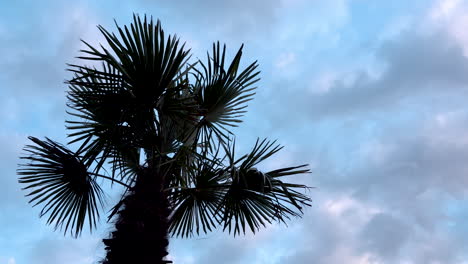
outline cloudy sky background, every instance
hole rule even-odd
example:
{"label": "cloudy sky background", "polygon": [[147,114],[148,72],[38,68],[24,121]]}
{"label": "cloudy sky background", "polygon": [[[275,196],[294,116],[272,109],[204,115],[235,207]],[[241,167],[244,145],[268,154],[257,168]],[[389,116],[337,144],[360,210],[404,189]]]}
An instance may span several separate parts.
{"label": "cloudy sky background", "polygon": [[[468,263],[468,106],[468,1],[456,0],[373,1],[369,0],[320,0],[180,1],[147,0],[125,1],[29,1],[19,0],[0,3],[0,220],[0,264],[95,264],[104,254],[101,240],[112,228],[103,221],[94,234],[86,233],[76,240],[56,232],[38,217],[39,208],[31,209],[20,190],[15,171],[19,155],[28,135],[45,136],[66,143],[66,132],[64,128],[66,87],[62,82],[71,75],[65,71],[65,63],[74,62],[83,39],[95,44],[103,40],[95,26],[99,24],[114,31],[113,18],[121,24],[129,24],[133,12],[160,18],[167,33],[175,33],[192,48],[193,56],[203,58],[214,40],[225,42],[231,55],[245,42],[244,63],[259,60],[262,80],[242,127],[236,130],[240,150],[247,150],[258,136],[278,139],[286,148],[262,167],[269,168],[306,163],[311,164],[313,174],[294,178],[315,188],[310,191],[314,205],[306,210],[303,219],[294,219],[287,225],[273,225],[255,235],[233,238],[219,231],[188,240],[171,239],[170,254],[176,264],[195,263],[222,263],[373,264]],[[108,197],[111,201],[117,190]]]}

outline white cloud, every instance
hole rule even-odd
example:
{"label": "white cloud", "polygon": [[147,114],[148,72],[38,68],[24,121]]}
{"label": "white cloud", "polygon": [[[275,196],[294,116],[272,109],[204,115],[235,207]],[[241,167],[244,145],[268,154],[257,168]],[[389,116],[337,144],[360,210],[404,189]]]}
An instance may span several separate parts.
{"label": "white cloud", "polygon": [[291,66],[296,60],[296,54],[292,52],[285,52],[287,53],[282,53],[277,59],[275,65],[278,69],[282,70],[286,68]]}
{"label": "white cloud", "polygon": [[442,0],[435,2],[427,17],[428,25],[433,28],[438,29],[443,29],[447,31],[452,36],[463,46],[465,56],[468,56],[468,32],[466,29],[468,26],[468,4],[466,1],[456,0]]}
{"label": "white cloud", "polygon": [[[87,39],[90,43],[94,43],[97,35],[95,12],[88,6],[79,3],[65,5],[61,4],[49,6],[45,5],[39,9],[29,9],[25,15],[29,23],[6,23],[4,35],[0,31],[0,40],[3,44],[1,48],[5,56],[0,62],[0,69],[3,73],[2,78],[2,85],[8,85],[4,92],[17,99],[18,103],[26,105],[25,98],[35,96],[39,94],[48,96],[48,103],[52,97],[55,101],[57,97],[63,98],[63,91],[66,86],[63,82],[69,75],[66,69],[66,63],[72,63],[78,55],[78,50],[83,47],[80,39]],[[53,24],[53,30],[50,29]],[[41,97],[36,97],[35,100]]]}
{"label": "white cloud", "polygon": [[[324,210],[328,213],[332,215],[337,218],[345,216],[347,213],[352,211],[359,215],[359,222],[365,222],[369,220],[373,215],[379,213],[380,211],[378,208],[366,205],[359,201],[352,198],[348,196],[349,197],[344,197],[334,200],[328,200],[324,202]],[[348,223],[351,225],[353,223]]]}
{"label": "white cloud", "polygon": [[312,93],[323,94],[321,93],[326,93],[333,87],[334,83],[337,79],[337,74],[330,72],[326,72],[322,74],[317,78],[313,80],[310,86],[310,90]]}
{"label": "white cloud", "polygon": [[384,143],[379,141],[370,139],[368,142],[364,142],[360,147],[357,154],[362,155],[362,160],[368,160],[368,161],[378,165],[384,165],[384,164],[386,160],[392,153],[395,149],[397,147],[393,144]]}
{"label": "white cloud", "polygon": [[[296,103],[291,105],[296,113],[307,113],[311,116],[322,119],[332,117],[340,118],[351,115],[363,118],[376,113],[384,114],[388,111],[400,111],[405,108],[426,107],[426,100],[433,100],[433,107],[444,107],[446,100],[455,93],[459,93],[453,101],[461,105],[460,96],[468,92],[463,88],[468,82],[468,78],[466,74],[468,70],[468,59],[463,56],[461,47],[456,44],[445,32],[439,32],[427,35],[412,31],[407,31],[400,34],[397,39],[389,40],[383,43],[376,52],[376,57],[384,67],[383,72],[374,77],[364,70],[358,70],[353,74],[346,73],[323,79],[325,93],[314,93],[306,94],[298,92],[291,95]],[[349,76],[353,76],[349,82]],[[295,85],[301,87],[299,83]]]}
{"label": "white cloud", "polygon": [[432,8],[429,13],[429,16],[435,19],[445,18],[446,17],[450,17],[457,8],[462,2],[461,0],[442,0],[435,2]]}
{"label": "white cloud", "polygon": [[61,237],[61,234],[49,234],[40,239],[31,242],[32,247],[27,256],[25,256],[28,261],[27,263],[46,264],[59,264],[63,263],[78,264],[90,264],[95,263],[103,258],[104,251],[101,239],[96,236],[84,235],[78,239],[74,239]]}
{"label": "white cloud", "polygon": [[[340,33],[340,29],[348,23],[350,18],[349,9],[350,4],[348,0],[333,0],[329,1],[292,1],[287,8],[283,9],[281,14],[282,19],[276,28],[273,41],[287,44],[289,48],[302,52],[306,54],[312,51],[316,51],[320,48],[330,48],[337,44],[341,37]],[[311,42],[311,39],[317,40],[321,43],[327,43],[326,46],[318,46]],[[315,47],[312,50],[311,46]]]}

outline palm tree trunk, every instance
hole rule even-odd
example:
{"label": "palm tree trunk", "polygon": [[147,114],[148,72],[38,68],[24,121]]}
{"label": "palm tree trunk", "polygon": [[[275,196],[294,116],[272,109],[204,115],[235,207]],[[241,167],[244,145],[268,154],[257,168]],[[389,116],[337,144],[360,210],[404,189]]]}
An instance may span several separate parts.
{"label": "palm tree trunk", "polygon": [[149,169],[145,169],[138,175],[136,184],[131,191],[124,199],[123,204],[123,208],[118,212],[115,226],[116,230],[112,232],[110,238],[102,240],[106,246],[107,254],[105,260],[101,263],[108,264],[130,264],[128,263],[146,264],[173,263],[164,259],[168,254],[167,248],[169,243],[168,236],[168,219],[170,211],[167,197],[163,191],[163,180],[152,173],[151,174]]}

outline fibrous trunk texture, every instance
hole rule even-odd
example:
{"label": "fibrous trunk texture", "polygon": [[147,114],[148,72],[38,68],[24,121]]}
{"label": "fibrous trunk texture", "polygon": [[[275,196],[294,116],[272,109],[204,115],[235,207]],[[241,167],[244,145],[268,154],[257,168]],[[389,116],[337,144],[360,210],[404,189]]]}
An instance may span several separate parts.
{"label": "fibrous trunk texture", "polygon": [[168,236],[168,219],[170,211],[167,197],[163,191],[163,187],[162,179],[158,177],[146,169],[138,177],[134,187],[131,191],[124,199],[122,209],[118,212],[115,226],[116,230],[111,233],[110,238],[103,240],[107,254],[103,264],[148,264],[173,263],[169,261],[163,261],[168,254],[167,248],[169,243]]}

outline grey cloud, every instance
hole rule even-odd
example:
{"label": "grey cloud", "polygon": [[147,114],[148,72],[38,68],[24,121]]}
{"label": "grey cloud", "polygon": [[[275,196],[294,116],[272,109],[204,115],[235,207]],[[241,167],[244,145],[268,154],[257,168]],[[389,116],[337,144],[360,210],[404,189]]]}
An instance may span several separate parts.
{"label": "grey cloud", "polygon": [[33,245],[27,256],[25,256],[27,263],[48,264],[60,264],[64,263],[77,264],[91,264],[98,263],[98,260],[103,257],[101,253],[103,252],[103,248],[99,239],[90,237],[77,239],[68,239],[50,236],[34,241]]}
{"label": "grey cloud", "polygon": [[[318,216],[317,221],[329,224],[327,229],[310,219],[302,233],[324,237],[339,232],[340,236],[333,236],[328,248],[324,249],[314,244],[311,238],[304,238],[304,245],[294,253],[282,259],[282,263],[310,263],[311,258],[316,263],[335,263],[331,256],[340,251],[340,243],[351,250],[352,254],[369,257],[384,263],[459,263],[467,257],[466,201],[468,193],[468,166],[466,160],[468,153],[467,135],[468,127],[468,114],[466,110],[468,61],[459,45],[449,36],[441,32],[429,35],[408,31],[383,44],[375,54],[385,66],[381,75],[374,79],[364,73],[356,73],[358,78],[350,85],[338,79],[327,93],[307,97],[302,94],[294,104],[278,104],[284,112],[272,112],[273,119],[284,127],[293,120],[314,120],[307,130],[310,140],[294,139],[298,132],[292,132],[290,141],[310,148],[308,155],[316,165],[311,184],[318,187],[318,191],[331,192],[326,196],[333,197],[348,193],[361,204],[377,206],[381,212],[356,227],[356,233],[346,233],[339,225],[350,220],[350,214],[342,215],[342,219],[336,222]],[[386,149],[362,154],[369,141],[375,141]],[[461,213],[454,216],[447,212],[448,205],[455,205]],[[330,137],[326,151],[319,141]],[[295,110],[297,114],[292,119],[290,113]],[[439,114],[445,115],[437,120]],[[271,129],[279,127],[272,124]]]}
{"label": "grey cloud", "polygon": [[[63,82],[71,75],[66,70],[66,64],[74,61],[80,47],[80,38],[86,38],[91,33],[90,28],[95,29],[95,25],[92,21],[92,12],[73,4],[58,4],[49,6],[44,4],[40,7],[24,10],[24,8],[14,8],[10,10],[14,19],[0,19],[0,27],[5,28],[0,32],[1,52],[3,56],[0,62],[0,93],[2,97],[0,111],[11,118],[2,120],[3,126],[17,127],[24,130],[24,124],[28,125],[30,130],[25,133],[30,134],[32,129],[37,129],[42,127],[51,128],[52,131],[57,130],[56,125],[59,121],[61,129],[63,125],[65,98],[67,87]],[[28,22],[23,22],[16,20],[25,11]],[[86,13],[86,20],[79,15]]]}
{"label": "grey cloud", "polygon": [[[4,91],[9,91],[10,95],[17,98],[35,95],[64,96],[65,86],[63,82],[69,74],[65,71],[66,63],[73,61],[80,46],[80,38],[85,38],[85,32],[90,26],[87,21],[82,19],[77,15],[71,14],[75,9],[58,5],[45,12],[41,9],[28,10],[30,23],[24,23],[22,27],[16,25],[17,21],[0,20],[6,29],[0,35],[0,40],[3,44],[1,53],[5,55],[0,62],[1,80]],[[50,15],[56,12],[63,15]],[[65,16],[67,22],[63,23]]]}
{"label": "grey cloud", "polygon": [[295,238],[302,241],[302,248],[296,249],[296,253],[285,257],[277,263],[296,263],[305,264],[310,263],[325,264],[330,263],[329,260],[340,247],[344,245],[351,244],[352,237],[347,233],[350,231],[340,228],[339,221],[338,221],[321,212],[321,214],[313,213],[308,217],[304,219],[305,222],[303,231],[295,234]]}
{"label": "grey cloud", "polygon": [[405,223],[391,215],[380,213],[373,216],[372,218],[361,231],[360,239],[364,252],[368,251],[373,252],[377,255],[387,260],[387,261],[397,259],[400,254],[400,248],[404,246],[411,233],[410,227]]}
{"label": "grey cloud", "polygon": [[0,166],[1,170],[0,181],[0,226],[2,226],[0,240],[0,256],[8,256],[16,258],[17,263],[20,263],[17,255],[11,255],[16,254],[27,247],[32,234],[40,227],[37,210],[32,210],[30,205],[27,204],[27,200],[24,196],[25,193],[20,190],[21,186],[17,183],[16,169],[19,159],[20,151],[26,140],[22,135],[18,135],[13,133],[0,132],[0,144],[1,148],[0,157]]}
{"label": "grey cloud", "polygon": [[310,263],[327,264],[332,262],[326,262],[332,258],[338,248],[352,243],[351,232],[340,227],[341,221],[324,212],[321,204],[320,209],[312,207],[305,210],[304,219],[294,218],[288,221],[288,226],[279,223],[275,223],[255,235],[249,234],[235,238],[226,234],[221,233],[220,230],[199,238],[195,238],[184,240],[174,239],[172,244],[175,263],[184,263],[177,261],[185,259],[189,256],[194,259],[194,263],[256,263],[260,264],[281,263],[289,263],[306,264]]}
{"label": "grey cloud", "polygon": [[287,254],[277,260],[276,264],[285,263],[291,263],[304,264],[315,263],[319,264],[340,263],[351,263],[352,258],[361,254],[358,250],[359,242],[356,237],[363,223],[362,214],[358,208],[351,207],[341,214],[333,214],[327,209],[328,205],[326,203],[328,199],[337,200],[337,198],[324,191],[319,190],[314,192],[315,205],[307,211],[305,217],[292,224],[288,229],[284,229],[284,233],[290,233],[285,237],[285,241],[297,241],[294,247],[288,247],[288,243],[282,244],[288,249]]}
{"label": "grey cloud", "polygon": [[[289,111],[279,112],[273,112],[283,121],[291,120],[284,115],[293,111],[298,113],[298,117],[308,118],[316,121],[331,118],[369,117],[378,114],[383,114],[410,106],[426,107],[430,105],[444,107],[446,100],[453,100],[461,105],[457,99],[468,96],[467,84],[468,80],[468,59],[463,53],[462,47],[450,36],[442,31],[426,35],[412,30],[406,30],[392,40],[385,41],[375,52],[376,61],[383,67],[382,73],[376,77],[371,76],[365,71],[356,71],[352,73],[354,77],[352,82],[344,80],[346,76],[338,76],[331,85],[328,91],[321,93],[308,94],[303,92],[296,93],[294,88],[285,91],[283,87],[294,86],[301,86],[308,87],[310,84],[288,80],[281,81],[275,85],[281,92],[291,91],[286,96],[296,103],[287,105]],[[280,98],[275,97],[270,105],[285,105],[278,101]],[[457,96],[453,97],[455,91]]]}
{"label": "grey cloud", "polygon": [[[197,257],[196,262],[205,263],[216,263],[221,261],[221,259],[223,263],[229,264],[242,263],[246,255],[250,255],[249,251],[253,253],[253,247],[248,248],[248,243],[239,243],[240,241],[233,238],[226,236],[215,243],[209,243],[211,244],[207,250],[205,248],[205,251]],[[219,250],[222,248],[224,250]]]}
{"label": "grey cloud", "polygon": [[23,137],[17,134],[4,132],[0,134],[0,145],[3,149],[0,153],[0,166],[1,170],[0,181],[3,190],[0,193],[0,207],[7,209],[14,209],[24,202],[23,195],[20,191],[16,175],[16,165],[19,161],[20,150],[26,141]]}
{"label": "grey cloud", "polygon": [[[386,146],[393,146],[379,163],[372,160],[378,153],[361,156],[354,153],[342,154],[348,159],[355,165],[342,176],[332,170],[328,172],[319,166],[316,170],[318,188],[332,191],[337,195],[345,191],[353,193],[353,197],[365,204],[376,204],[384,213],[377,215],[362,229],[356,246],[362,253],[369,252],[381,259],[383,263],[398,263],[405,259],[417,263],[430,263],[434,261],[445,263],[457,263],[459,259],[466,258],[466,241],[445,231],[449,222],[460,232],[467,234],[464,214],[448,217],[446,209],[449,204],[456,204],[461,212],[466,212],[465,202],[468,192],[468,182],[466,157],[468,157],[468,146],[462,139],[468,129],[466,119],[468,115],[465,111],[447,123],[443,129],[428,128],[426,120],[412,120],[413,125],[403,124],[398,128],[388,128],[387,133],[373,136]],[[316,232],[316,229],[311,229],[310,233]],[[349,221],[348,216],[342,221]]]}
{"label": "grey cloud", "polygon": [[[383,163],[377,163],[369,162],[365,163],[353,173],[353,184],[359,190],[358,194],[366,195],[366,194],[389,198],[393,196],[393,190],[398,190],[400,199],[404,198],[409,199],[425,192],[436,190],[445,192],[455,196],[464,194],[468,192],[468,181],[466,159],[468,155],[468,145],[459,143],[455,140],[437,142],[436,134],[426,134],[422,128],[413,127],[409,125],[405,130],[401,129],[400,133],[390,133],[381,138],[383,145],[393,146]],[[449,133],[447,129],[434,131],[433,133]],[[465,120],[465,116],[459,120]]]}
{"label": "grey cloud", "polygon": [[402,89],[410,93],[422,89],[431,89],[438,90],[445,86],[451,89],[458,88],[465,85],[468,78],[466,75],[468,68],[468,62],[459,43],[449,35],[442,31],[436,32],[429,35],[424,35],[421,33],[407,31],[400,34],[397,39],[388,41],[381,46],[377,53],[378,58],[380,58],[386,63],[388,68],[381,79],[385,83],[395,83],[387,86]]}
{"label": "grey cloud", "polygon": [[232,0],[222,1],[207,0],[203,1],[159,1],[141,0],[140,2],[147,8],[155,8],[155,14],[161,14],[160,9],[161,5],[168,9],[170,14],[177,14],[178,22],[186,26],[191,27],[196,25],[197,29],[196,32],[202,32],[205,34],[217,32],[216,34],[233,35],[244,38],[252,34],[261,34],[271,30],[271,28],[279,14],[282,1],[278,0],[271,1],[265,0],[258,0],[250,1],[247,5],[245,2]]}

